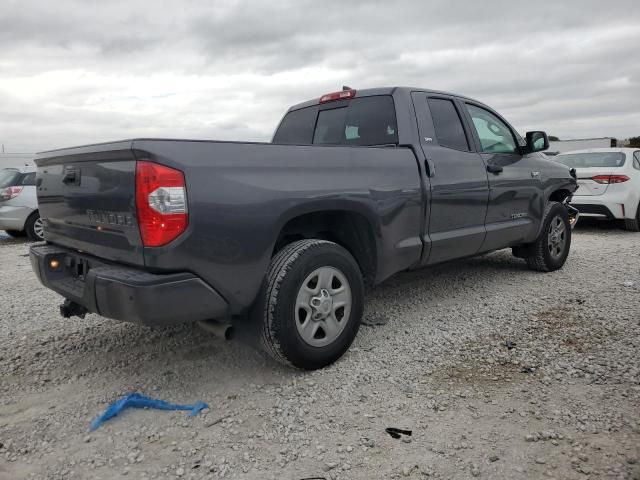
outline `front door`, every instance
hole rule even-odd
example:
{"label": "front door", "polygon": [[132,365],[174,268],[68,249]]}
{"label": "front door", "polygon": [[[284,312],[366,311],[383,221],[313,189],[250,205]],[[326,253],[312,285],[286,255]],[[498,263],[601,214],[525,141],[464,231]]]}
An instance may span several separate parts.
{"label": "front door", "polygon": [[412,96],[418,120],[419,133],[422,149],[427,161],[427,168],[430,184],[430,203],[426,209],[425,225],[430,243],[429,255],[422,260],[422,264],[431,264],[478,253],[485,238],[485,229],[484,225],[488,199],[488,182],[486,169],[482,159],[473,146],[470,134],[464,128],[460,109],[453,98],[443,95],[433,95],[415,91]]}
{"label": "front door", "polygon": [[489,182],[489,203],[486,218],[486,236],[480,251],[489,251],[521,243],[535,235],[544,206],[544,200],[542,192],[540,166],[536,154],[522,155],[516,135],[510,126],[494,112],[483,106],[464,101],[464,108],[468,121],[473,127],[474,140],[487,167]]}

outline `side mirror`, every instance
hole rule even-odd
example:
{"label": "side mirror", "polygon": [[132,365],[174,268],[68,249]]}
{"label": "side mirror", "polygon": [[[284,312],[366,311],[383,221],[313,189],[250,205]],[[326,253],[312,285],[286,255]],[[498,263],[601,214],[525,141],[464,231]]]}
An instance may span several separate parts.
{"label": "side mirror", "polygon": [[526,133],[526,147],[527,153],[539,152],[545,150],[549,148],[549,142],[547,134],[543,131],[531,131]]}

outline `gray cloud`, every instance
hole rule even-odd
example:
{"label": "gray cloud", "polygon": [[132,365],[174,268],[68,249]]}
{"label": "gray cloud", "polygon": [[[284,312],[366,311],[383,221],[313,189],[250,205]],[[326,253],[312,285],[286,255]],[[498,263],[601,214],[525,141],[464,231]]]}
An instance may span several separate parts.
{"label": "gray cloud", "polygon": [[0,8],[0,141],[12,150],[30,151],[141,135],[200,138],[267,140],[287,106],[348,84],[358,88],[385,85],[411,85],[458,92],[482,100],[498,109],[519,129],[543,128],[562,138],[604,135],[622,137],[640,134],[640,65],[634,60],[640,40],[640,5],[635,1],[572,1],[554,2],[494,1],[490,2],[412,1],[381,2],[247,1],[140,1],[92,2],[65,0],[50,2],[4,0]]}

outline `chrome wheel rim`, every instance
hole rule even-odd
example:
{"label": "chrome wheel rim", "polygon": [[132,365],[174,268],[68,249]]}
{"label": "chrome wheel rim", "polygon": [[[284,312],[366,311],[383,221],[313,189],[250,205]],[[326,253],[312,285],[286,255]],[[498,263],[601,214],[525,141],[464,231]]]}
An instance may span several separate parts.
{"label": "chrome wheel rim", "polygon": [[565,224],[563,220],[560,216],[555,216],[550,222],[548,234],[548,249],[552,258],[556,259],[562,256],[564,251],[567,239],[567,232]]}
{"label": "chrome wheel rim", "polygon": [[41,218],[38,218],[34,223],[33,228],[34,232],[39,239],[44,239],[44,226]]}
{"label": "chrome wheel rim", "polygon": [[298,333],[305,343],[314,347],[323,347],[329,345],[338,338],[348,323],[352,306],[352,294],[349,282],[344,274],[336,268],[326,266],[318,268],[306,277],[300,288],[296,299],[295,310],[295,321]]}

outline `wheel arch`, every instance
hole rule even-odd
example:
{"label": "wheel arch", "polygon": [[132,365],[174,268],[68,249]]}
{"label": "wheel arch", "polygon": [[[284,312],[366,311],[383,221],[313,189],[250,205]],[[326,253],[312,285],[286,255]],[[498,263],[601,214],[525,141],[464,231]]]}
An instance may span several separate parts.
{"label": "wheel arch", "polygon": [[318,238],[331,241],[342,246],[354,257],[360,268],[366,285],[371,286],[375,280],[378,264],[378,254],[380,250],[380,228],[373,216],[365,210],[352,205],[316,205],[301,209],[296,209],[282,217],[271,255],[272,257],[288,244],[295,241],[303,239]]}
{"label": "wheel arch", "polygon": [[560,202],[560,203],[564,202],[566,198],[572,195],[572,193],[569,189],[561,187],[550,192],[550,193],[547,200],[550,201]]}

